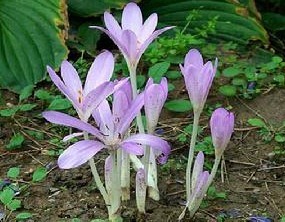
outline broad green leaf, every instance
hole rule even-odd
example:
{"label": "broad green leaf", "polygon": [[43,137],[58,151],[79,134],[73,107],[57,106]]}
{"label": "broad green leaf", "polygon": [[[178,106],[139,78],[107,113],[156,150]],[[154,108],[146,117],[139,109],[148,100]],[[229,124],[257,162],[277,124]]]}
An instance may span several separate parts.
{"label": "broad green leaf", "polygon": [[191,110],[192,110],[192,106],[189,100],[179,99],[175,100],[171,100],[165,103],[164,107],[171,111],[176,112],[187,112]]}
{"label": "broad green leaf", "polygon": [[21,201],[17,199],[13,199],[10,203],[7,204],[8,209],[11,209],[9,210],[14,211],[20,208],[21,206]]}
{"label": "broad green leaf", "polygon": [[223,70],[223,76],[231,78],[236,76],[242,73],[243,72],[239,69],[235,67],[229,67]]}
{"label": "broad green leaf", "polygon": [[32,218],[33,215],[31,213],[27,212],[23,212],[16,215],[16,220],[25,220],[31,218]]}
{"label": "broad green leaf", "polygon": [[25,138],[24,137],[21,133],[18,133],[14,135],[10,140],[8,145],[6,145],[6,149],[11,150],[13,150],[21,147],[23,142],[24,142]]}
{"label": "broad green leaf", "polygon": [[9,168],[9,169],[7,173],[7,175],[9,178],[13,178],[14,179],[18,177],[20,173],[20,168],[18,167],[13,167]]}
{"label": "broad green leaf", "polygon": [[219,92],[225,96],[232,97],[230,96],[235,96],[237,92],[236,86],[232,85],[226,85],[219,87]]}
{"label": "broad green leaf", "polygon": [[166,77],[169,79],[176,79],[181,77],[182,75],[180,71],[169,71],[166,73]]}
{"label": "broad green leaf", "polygon": [[32,176],[32,181],[35,182],[39,182],[43,180],[43,178],[44,180],[47,174],[47,169],[43,167],[38,167],[34,172]]}
{"label": "broad green leaf", "polygon": [[32,85],[44,79],[46,72],[46,64],[55,68],[59,66],[63,59],[67,58],[67,50],[64,41],[67,23],[67,19],[66,6],[63,0],[27,0],[23,1],[11,0],[1,0],[0,5],[0,83],[2,87],[12,90],[18,93],[27,86]]}
{"label": "broad green leaf", "polygon": [[109,11],[111,7],[112,8],[122,8],[125,4],[129,2],[130,1],[124,0],[102,0],[94,2],[94,0],[68,0],[68,5],[69,11],[79,16],[84,17],[96,16],[97,15],[103,14],[104,11]]}
{"label": "broad green leaf", "polygon": [[69,108],[73,106],[72,105],[68,99],[56,98],[58,99],[53,100],[49,106],[48,109],[51,110],[64,110]]}
{"label": "broad green leaf", "polygon": [[19,110],[23,111],[26,112],[24,111],[29,111],[33,109],[38,105],[36,104],[24,104],[19,106]]}
{"label": "broad green leaf", "polygon": [[274,141],[281,143],[285,142],[285,134],[277,134],[274,139],[276,140]]}
{"label": "broad green leaf", "polygon": [[159,82],[164,75],[166,73],[170,66],[170,63],[168,62],[159,62],[161,63],[157,63],[149,68],[148,75],[149,77],[153,78],[155,83]]}
{"label": "broad green leaf", "polygon": [[[250,6],[253,1],[249,1],[248,4],[242,4],[241,1],[227,0],[176,0],[174,5],[173,0],[146,0],[142,2],[142,8],[146,15],[156,12],[159,16],[159,23],[178,26],[180,29],[184,28],[188,21],[186,19],[189,15],[191,11],[195,10],[198,11],[198,18],[194,20],[191,20],[190,24],[186,30],[193,33],[215,17],[218,16],[215,28],[215,33],[211,34],[214,38],[210,39],[217,41],[217,39],[238,42],[236,43],[246,44],[251,40],[259,40],[266,44],[269,44],[269,39],[268,34],[260,22],[260,18],[258,16],[258,12],[253,10]],[[238,30],[236,32],[232,30]]]}
{"label": "broad green leaf", "polygon": [[144,85],[146,81],[146,77],[143,75],[137,75],[137,86],[138,88],[142,88]]}
{"label": "broad green leaf", "polygon": [[22,89],[19,96],[19,100],[21,103],[21,101],[26,99],[31,96],[33,91],[34,87],[33,85],[29,85]]}
{"label": "broad green leaf", "polygon": [[15,114],[19,109],[19,107],[18,106],[14,106],[14,107],[7,109],[0,110],[0,116],[5,117],[9,117],[15,115]]}
{"label": "broad green leaf", "polygon": [[245,79],[241,78],[233,78],[232,83],[234,85],[239,86],[243,86],[241,87],[246,88],[247,84],[247,81]]}
{"label": "broad green leaf", "polygon": [[[283,15],[275,13],[269,12],[265,12],[267,13],[262,13],[262,21],[264,22],[265,26],[266,27],[270,30],[275,31],[280,31],[285,30],[285,17],[283,13]],[[268,11],[270,10],[265,10]]]}
{"label": "broad green leaf", "polygon": [[168,83],[168,92],[173,91],[175,89],[175,85],[171,83]]}
{"label": "broad green leaf", "polygon": [[11,202],[14,197],[14,192],[11,188],[7,187],[2,191],[0,193],[0,201],[5,205],[6,205]]}
{"label": "broad green leaf", "polygon": [[266,129],[266,125],[264,121],[260,119],[256,118],[250,118],[252,119],[248,119],[248,123],[252,126],[263,128],[264,126]]}
{"label": "broad green leaf", "polygon": [[35,97],[43,101],[52,101],[54,98],[55,97],[48,92],[48,91],[41,89],[40,89],[36,91],[34,95],[35,95]]}

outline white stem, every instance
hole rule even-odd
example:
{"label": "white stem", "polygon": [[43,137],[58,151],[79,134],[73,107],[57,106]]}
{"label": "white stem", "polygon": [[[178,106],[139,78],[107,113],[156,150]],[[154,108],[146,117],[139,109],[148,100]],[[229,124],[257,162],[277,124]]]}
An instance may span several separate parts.
{"label": "white stem", "polygon": [[130,200],[130,158],[128,153],[124,151],[122,151],[122,157],[121,174],[121,183],[122,195],[122,199],[123,201]]}
{"label": "white stem", "polygon": [[121,194],[120,183],[120,176],[118,173],[117,163],[116,159],[116,151],[112,151],[110,155],[111,157],[112,164],[111,181],[111,193],[110,197],[111,211],[109,215],[109,219],[115,218],[119,215],[117,215],[120,205]]}

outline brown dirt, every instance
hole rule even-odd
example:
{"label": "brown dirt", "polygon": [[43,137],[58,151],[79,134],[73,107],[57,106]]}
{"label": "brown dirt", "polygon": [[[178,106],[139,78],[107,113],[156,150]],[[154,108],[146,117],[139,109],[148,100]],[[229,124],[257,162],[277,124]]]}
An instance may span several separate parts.
{"label": "brown dirt", "polygon": [[[280,124],[285,118],[285,90],[277,90],[251,101],[230,101],[227,105],[232,105],[236,116],[236,130],[225,154],[226,171],[224,184],[218,175],[214,183],[219,192],[227,192],[227,199],[208,200],[208,207],[200,209],[193,221],[217,221],[217,216],[223,214],[229,217],[224,221],[244,221],[251,215],[266,215],[275,221],[280,220],[281,215],[285,213],[285,196],[284,187],[285,183],[284,158],[270,155],[276,146],[275,142],[267,143],[263,142],[255,129],[248,128],[247,119],[256,117],[256,113],[262,114],[265,120],[275,125]],[[97,218],[107,218],[106,210],[100,194],[94,185],[88,166],[85,165],[77,169],[67,170],[61,170],[55,167],[51,169],[46,180],[36,184],[28,183],[29,187],[20,194],[18,198],[22,200],[22,208],[16,212],[27,211],[33,213],[33,218],[27,221],[42,222],[51,221],[56,222],[69,221],[73,218],[80,218],[82,222]],[[56,166],[56,158],[47,155],[46,151],[54,146],[44,141],[38,141],[27,139],[23,150],[8,152],[4,149],[4,145],[13,131],[22,131],[26,126],[41,130],[41,125],[46,130],[45,135],[47,140],[55,134],[50,130],[50,124],[43,125],[44,120],[36,118],[19,124],[20,117],[16,115],[15,119],[0,118],[1,127],[0,158],[0,178],[4,179],[9,168],[16,166],[21,167],[21,180],[29,182],[34,169],[42,164]],[[161,200],[157,202],[148,199],[146,215],[138,215],[135,208],[134,193],[132,189],[132,200],[123,204],[121,211],[124,221],[150,221],[157,222],[176,221],[183,208],[181,204],[185,196],[183,183],[185,179],[184,173],[185,166],[180,169],[172,168],[161,172],[160,184]],[[183,162],[183,156],[187,156],[187,147],[179,147],[172,136],[173,153],[171,158]],[[167,119],[178,126],[173,127],[171,133],[175,134],[180,127],[179,123],[191,120],[182,115],[176,116],[172,114],[172,119]],[[99,166],[103,165],[102,155],[96,159]],[[14,221],[14,212],[7,221]],[[0,205],[0,212],[4,212],[4,207]],[[185,221],[192,221],[186,216]],[[22,181],[17,181],[23,185]]]}

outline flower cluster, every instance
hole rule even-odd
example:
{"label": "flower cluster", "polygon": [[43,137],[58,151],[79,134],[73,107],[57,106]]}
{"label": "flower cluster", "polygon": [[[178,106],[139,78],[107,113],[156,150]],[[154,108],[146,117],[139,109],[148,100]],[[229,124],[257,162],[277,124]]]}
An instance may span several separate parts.
{"label": "flower cluster", "polygon": [[[84,138],[71,145],[59,156],[58,165],[61,169],[71,169],[88,162],[98,188],[102,195],[107,207],[110,221],[116,221],[119,216],[121,200],[126,200],[130,198],[130,163],[132,163],[136,171],[136,198],[138,210],[143,213],[145,212],[145,202],[147,191],[149,196],[155,200],[159,200],[159,192],[157,184],[157,163],[165,163],[170,153],[170,145],[163,139],[154,134],[162,108],[167,98],[168,92],[167,78],[162,78],[160,83],[154,83],[153,79],[149,79],[144,90],[139,93],[136,86],[136,69],[142,55],[151,42],[161,34],[174,27],[167,27],[155,31],[158,21],[158,17],[155,13],[151,15],[143,22],[141,10],[135,3],[129,3],[124,8],[120,25],[109,12],[104,12],[104,20],[106,28],[91,26],[106,33],[118,47],[126,60],[131,78],[111,81],[115,62],[112,53],[108,51],[104,51],[96,57],[89,70],[83,88],[79,75],[70,62],[64,61],[61,66],[61,76],[58,76],[52,68],[48,66],[47,69],[51,79],[58,88],[71,102],[79,118],[55,111],[49,111],[43,112],[43,118],[52,123],[74,128],[80,131],[63,137],[64,142],[78,136]],[[192,217],[198,209],[205,194],[215,175],[223,153],[232,135],[234,124],[234,118],[233,114],[222,108],[215,110],[212,115],[210,123],[212,138],[215,149],[216,160],[211,172],[203,171],[204,161],[204,152],[199,152],[194,163],[194,150],[199,120],[217,69],[217,59],[214,65],[209,61],[204,64],[202,56],[198,50],[192,48],[185,57],[184,65],[180,65],[188,93],[194,109],[194,121],[186,175],[187,204],[185,209],[178,219],[182,219],[187,208]],[[104,184],[101,180],[93,159],[95,155],[104,150],[108,153],[105,163]],[[139,133],[131,133],[132,122],[136,119]],[[146,130],[143,125],[141,115],[141,110],[143,106],[146,119]],[[92,115],[95,125],[89,123]]]}

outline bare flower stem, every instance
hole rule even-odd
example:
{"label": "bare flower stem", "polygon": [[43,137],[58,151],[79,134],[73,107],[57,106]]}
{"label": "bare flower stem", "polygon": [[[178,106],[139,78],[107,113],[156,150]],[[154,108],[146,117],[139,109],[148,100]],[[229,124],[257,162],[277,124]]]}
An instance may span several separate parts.
{"label": "bare flower stem", "polygon": [[194,156],[194,153],[197,136],[198,132],[198,128],[199,120],[201,112],[195,112],[194,110],[194,119],[192,132],[190,145],[189,152],[188,160],[187,164],[186,173],[186,200],[189,201],[189,196],[190,198],[192,188],[191,187],[191,173]]}

